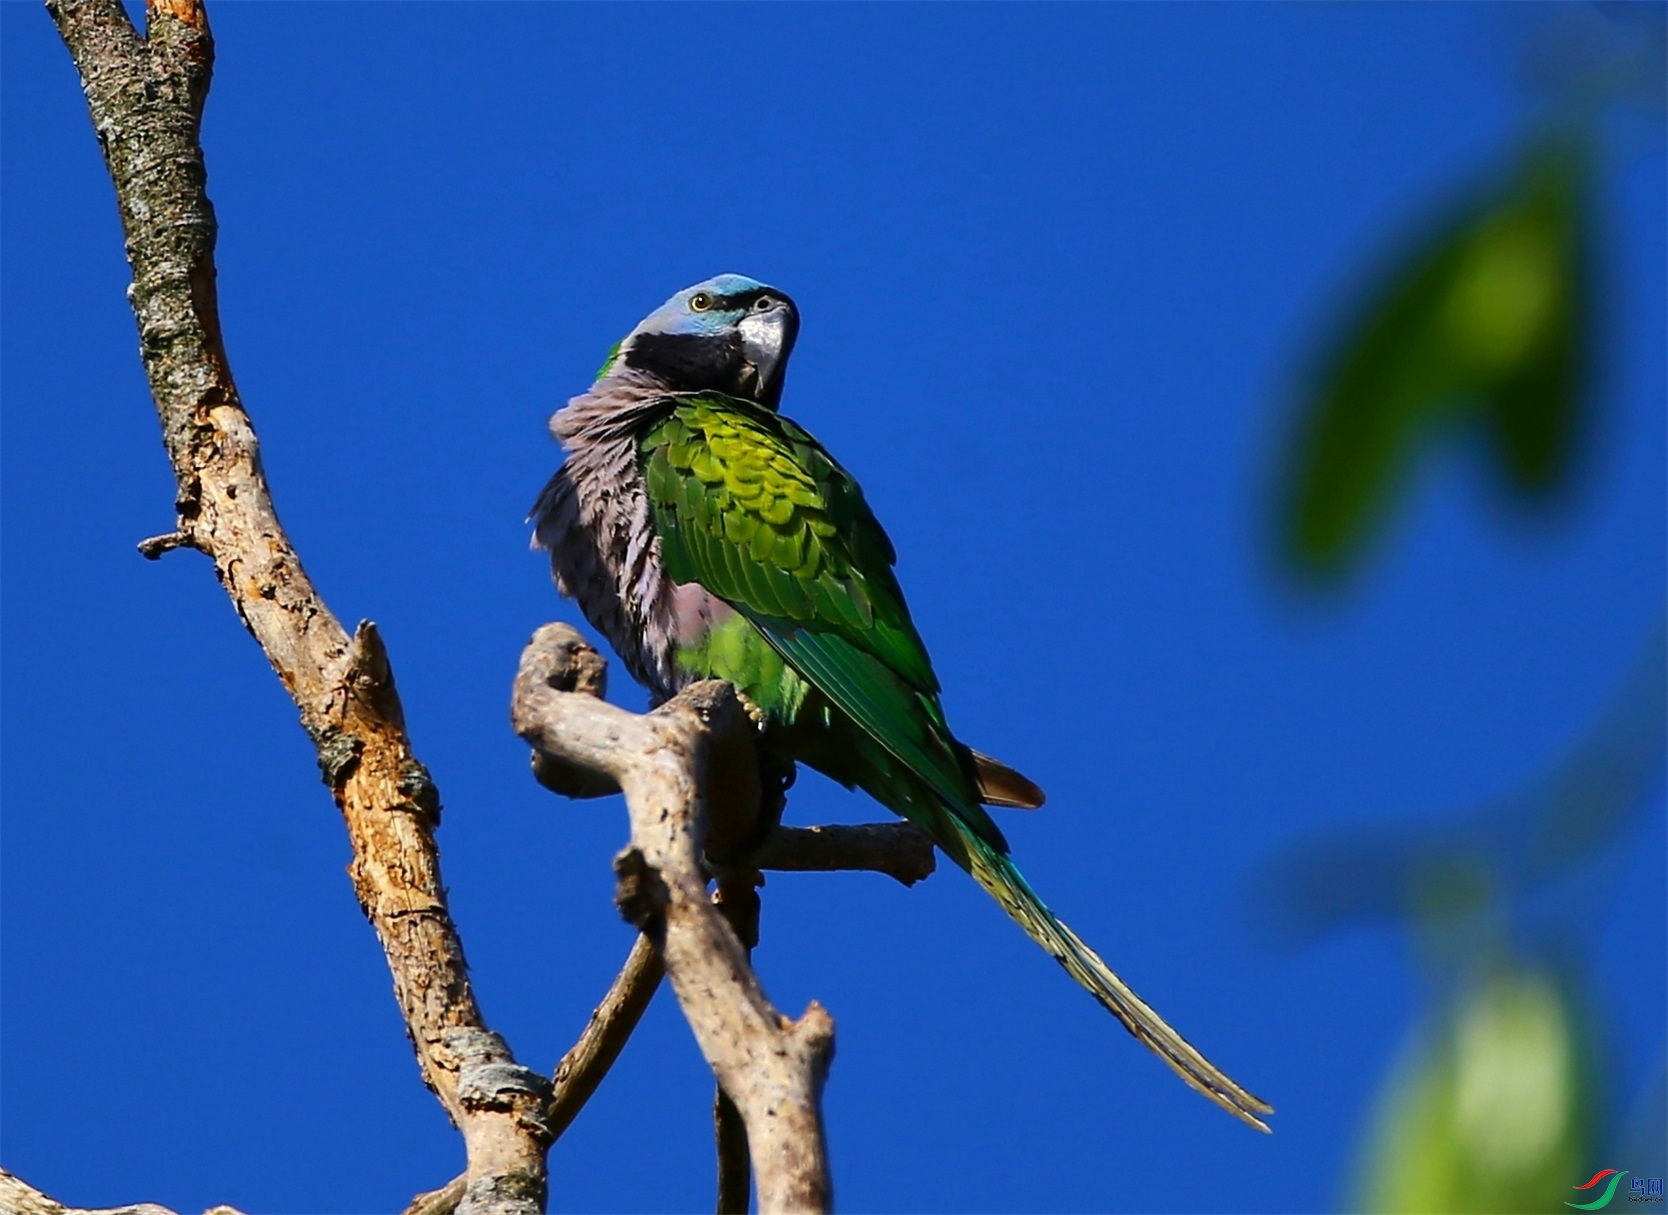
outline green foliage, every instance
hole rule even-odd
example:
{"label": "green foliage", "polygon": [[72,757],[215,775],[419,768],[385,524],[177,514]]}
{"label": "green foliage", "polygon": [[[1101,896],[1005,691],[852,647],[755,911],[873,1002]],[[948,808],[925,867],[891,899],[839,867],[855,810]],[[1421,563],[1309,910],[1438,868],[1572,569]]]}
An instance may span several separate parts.
{"label": "green foliage", "polygon": [[[1550,898],[1570,904],[1568,878],[1592,865],[1650,806],[1659,793],[1668,705],[1662,679],[1668,635],[1660,616],[1628,678],[1574,753],[1504,799],[1423,826],[1336,830],[1292,850],[1263,871],[1264,899],[1281,927],[1298,939],[1375,921],[1404,925],[1418,943],[1437,997],[1382,1093],[1363,1151],[1353,1197],[1360,1210],[1406,1212],[1560,1212],[1593,1195],[1573,1190],[1602,1166],[1640,1168],[1659,1158],[1668,1102],[1659,1067],[1629,1137],[1615,1138],[1619,1093],[1600,1094],[1591,1062],[1603,1028],[1578,1019],[1566,985],[1530,961],[1554,926],[1567,947],[1567,914],[1546,918]],[[1359,568],[1428,452],[1455,437],[1476,442],[1503,489],[1524,501],[1553,501],[1570,485],[1585,429],[1595,332],[1590,201],[1602,117],[1614,102],[1631,101],[1662,113],[1664,25],[1660,6],[1547,6],[1522,72],[1546,93],[1542,123],[1498,182],[1475,187],[1439,220],[1428,220],[1317,352],[1280,486],[1279,541],[1292,568],[1310,576],[1339,577]]]}
{"label": "green foliage", "polygon": [[1575,1185],[1594,1172],[1591,1137],[1592,1076],[1576,1013],[1559,984],[1546,972],[1526,965],[1497,963],[1466,985],[1436,1027],[1416,1036],[1386,1088],[1369,1135],[1357,1208],[1375,1213],[1561,1212]]}
{"label": "green foliage", "polygon": [[1341,574],[1362,556],[1405,484],[1422,446],[1457,429],[1481,429],[1506,486],[1524,496],[1545,496],[1567,483],[1573,463],[1589,341],[1589,260],[1585,210],[1589,158],[1573,141],[1546,139],[1531,145],[1505,186],[1489,190],[1414,242],[1413,252],[1368,294],[1356,317],[1322,359],[1314,390],[1304,404],[1281,524],[1282,544],[1298,567],[1312,573]]}
{"label": "green foliage", "polygon": [[[1411,931],[1434,992],[1459,996],[1440,999],[1386,1084],[1366,1140],[1354,1205],[1371,1211],[1562,1211],[1573,1186],[1604,1165],[1642,1170],[1661,1155],[1660,1112],[1634,1143],[1598,1130],[1618,1117],[1625,1090],[1598,1091],[1588,1061],[1607,1041],[1602,1023],[1580,1021],[1567,994],[1573,987],[1523,963],[1503,963],[1503,939],[1546,938],[1546,902],[1636,826],[1658,793],[1668,731],[1668,696],[1662,677],[1668,657],[1668,624],[1661,617],[1613,696],[1574,751],[1496,803],[1415,826],[1338,831],[1294,848],[1262,871],[1266,905],[1284,930],[1299,940],[1373,922],[1400,923]],[[1528,1142],[1549,1144],[1545,1166],[1510,1165],[1510,1153],[1492,1143],[1484,1112],[1496,1105],[1511,1110],[1498,1124]],[[1537,1110],[1535,1126],[1518,1123]]]}

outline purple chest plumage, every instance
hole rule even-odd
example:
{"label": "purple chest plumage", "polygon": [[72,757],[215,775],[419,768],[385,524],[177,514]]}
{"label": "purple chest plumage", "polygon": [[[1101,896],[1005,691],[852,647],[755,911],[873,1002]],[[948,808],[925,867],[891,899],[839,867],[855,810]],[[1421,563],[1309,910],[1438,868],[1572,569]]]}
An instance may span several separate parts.
{"label": "purple chest plumage", "polygon": [[712,626],[731,616],[732,608],[697,585],[676,585],[665,574],[638,461],[638,434],[643,421],[665,394],[664,386],[629,373],[607,377],[552,416],[550,429],[566,451],[566,460],[533,507],[534,545],[548,551],[558,590],[576,601],[589,622],[608,640],[635,679],[649,689],[657,701],[673,696],[690,679],[676,665],[678,647],[698,643]]}

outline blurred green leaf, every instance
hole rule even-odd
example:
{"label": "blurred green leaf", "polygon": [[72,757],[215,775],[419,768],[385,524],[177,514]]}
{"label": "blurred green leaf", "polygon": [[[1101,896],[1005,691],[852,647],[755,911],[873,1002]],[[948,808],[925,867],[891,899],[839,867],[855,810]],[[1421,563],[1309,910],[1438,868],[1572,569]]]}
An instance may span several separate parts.
{"label": "blurred green leaf", "polygon": [[1371,1212],[1562,1212],[1572,1188],[1601,1165],[1592,1164],[1593,1118],[1592,1070],[1575,1011],[1552,975],[1521,963],[1496,963],[1464,987],[1435,1029],[1416,1036],[1387,1084],[1369,1133],[1357,1195],[1357,1208]]}
{"label": "blurred green leaf", "polygon": [[1544,495],[1567,482],[1576,448],[1578,415],[1587,360],[1588,252],[1581,211],[1584,172],[1579,152],[1552,147],[1531,158],[1518,204],[1488,221],[1478,236],[1465,303],[1457,305],[1456,331],[1470,333],[1479,393],[1489,421],[1499,466],[1509,486],[1521,493]]}
{"label": "blurred green leaf", "polygon": [[1314,573],[1341,573],[1364,553],[1410,473],[1420,447],[1463,422],[1482,422],[1508,487],[1523,494],[1546,494],[1568,481],[1587,359],[1589,250],[1585,234],[1586,154],[1572,142],[1548,139],[1530,146],[1505,186],[1487,192],[1413,242],[1413,252],[1367,295],[1357,317],[1320,361],[1321,371],[1303,410],[1291,461],[1281,539],[1298,566]]}

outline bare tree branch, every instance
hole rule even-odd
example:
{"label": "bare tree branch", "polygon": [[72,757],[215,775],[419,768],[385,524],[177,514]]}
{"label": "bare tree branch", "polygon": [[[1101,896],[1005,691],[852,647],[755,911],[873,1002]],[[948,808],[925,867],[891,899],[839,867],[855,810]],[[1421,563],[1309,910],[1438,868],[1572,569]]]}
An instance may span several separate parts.
{"label": "bare tree branch", "polygon": [[589,1023],[576,1044],[561,1058],[553,1077],[554,1092],[549,1117],[554,1135],[560,1136],[573,1121],[613,1065],[649,1005],[665,972],[659,949],[648,936],[639,936],[626,962],[603,1001],[592,1014]]}
{"label": "bare tree branch", "polygon": [[464,1196],[468,1181],[467,1174],[461,1174],[442,1188],[416,1195],[402,1215],[450,1215],[457,1210]]}
{"label": "bare tree branch", "polygon": [[[756,851],[744,858],[748,865],[787,871],[870,870],[886,874],[909,886],[935,870],[935,850],[929,838],[906,822],[857,826],[775,827]],[[576,632],[564,626],[546,626],[523,657],[522,679],[560,691],[602,698],[606,688],[606,661]],[[718,1162],[717,1211],[747,1211],[751,1173],[745,1121],[720,1084],[713,1106]],[[552,1119],[559,1136],[594,1089],[635,1026],[636,1017],[613,1024],[612,1050],[583,1091],[563,1082],[570,1064],[597,1061],[589,1052],[591,1033],[609,1026],[618,991],[630,981],[630,962],[579,1043],[564,1059],[557,1073],[558,1103],[565,1094],[573,1101],[570,1112]],[[619,790],[612,775],[537,748],[532,753],[532,772],[545,787],[572,798],[590,798]],[[747,951],[757,943],[759,906],[752,869],[723,870],[715,901]],[[727,839],[744,838],[751,822],[727,825]],[[708,803],[717,804],[713,776],[710,763],[706,774]],[[754,763],[750,746],[745,755],[731,757],[731,766]],[[406,1215],[444,1215],[444,1209],[422,1212],[414,1205]],[[649,947],[645,936],[634,949],[633,959]],[[756,785],[741,791],[741,797],[759,796]],[[451,1187],[432,1193],[437,1198],[448,1193]],[[652,987],[643,995],[643,1007],[652,993]]]}
{"label": "bare tree branch", "polygon": [[[887,874],[907,886],[931,876],[935,868],[935,850],[930,838],[905,821],[856,826],[836,825],[801,828],[776,826],[760,847],[743,859],[755,868],[785,871],[831,871],[864,870]],[[545,647],[533,661],[539,663],[539,677],[558,690],[602,698],[606,691],[606,660],[575,631],[564,627],[560,633],[545,634]],[[605,772],[536,750],[530,759],[535,778],[549,790],[574,799],[594,798],[619,791],[619,782]],[[749,754],[741,757],[751,767],[754,761]]]}
{"label": "bare tree branch", "polygon": [[[144,1203],[95,1210],[68,1207],[50,1198],[4,1169],[0,1167],[0,1213],[7,1215],[176,1215],[172,1210],[156,1204]],[[203,1215],[241,1215],[234,1208],[222,1205],[209,1208]]]}
{"label": "bare tree branch", "polygon": [[[550,1105],[544,1117],[554,1139],[560,1137],[569,1127],[611,1069],[659,987],[664,971],[658,948],[649,937],[640,935],[605,997],[592,1014],[577,1043],[563,1056],[554,1072]],[[462,1174],[444,1187],[416,1196],[403,1215],[451,1215],[463,1198],[467,1176]]]}
{"label": "bare tree branch", "polygon": [[215,216],[207,195],[198,127],[212,72],[213,44],[200,0],[149,0],[145,38],[135,31],[119,0],[48,0],[48,8],[75,62],[116,193],[134,279],[128,295],[137,320],[142,358],[178,485],[176,531],[140,546],[150,558],[180,546],[207,553],[232,604],[288,689],[317,748],[321,770],[345,819],[354,854],[350,872],[357,896],[380,938],[423,1076],[464,1136],[470,1157],[465,1212],[519,1212],[543,1209],[548,1081],[514,1063],[501,1041],[487,1031],[467,977],[463,950],[448,912],[433,833],[441,813],[438,792],[411,749],[386,652],[369,621],[349,636],[315,591],[278,519],[262,468],[256,436],[235,386],[223,343],[216,299]]}
{"label": "bare tree branch", "polygon": [[717,1159],[717,1175],[715,1209],[718,1215],[748,1215],[751,1193],[751,1158],[745,1122],[736,1105],[719,1084],[715,1094],[713,1110]]}
{"label": "bare tree branch", "polygon": [[[717,1170],[715,1208],[717,1215],[748,1215],[751,1192],[751,1161],[746,1125],[737,1106],[720,1083],[716,1090],[713,1109]],[[758,946],[761,906],[756,887],[763,881],[756,870],[728,870],[720,873],[713,900],[741,944],[751,964],[752,951]]]}
{"label": "bare tree branch", "polygon": [[[512,722],[522,739],[566,764],[605,772],[621,786],[631,818],[632,845],[616,859],[621,910],[660,946],[668,976],[701,1049],[747,1125],[761,1212],[829,1210],[832,1195],[820,1109],[821,1090],[833,1052],[833,1019],[815,1002],[797,1022],[786,1019],[770,1005],[747,962],[745,948],[707,895],[701,851],[709,812],[723,803],[703,787],[710,759],[756,731],[728,684],[711,681],[695,685],[647,716],[634,715],[586,695],[558,690],[569,678],[563,665],[583,642],[566,625],[545,625],[524,651],[512,701]],[[757,806],[726,812],[737,817],[756,816]]]}
{"label": "bare tree branch", "polygon": [[908,887],[934,873],[937,857],[931,839],[911,824],[900,821],[865,825],[828,825],[803,828],[778,826],[748,861],[761,869],[784,871],[871,871],[888,875]]}

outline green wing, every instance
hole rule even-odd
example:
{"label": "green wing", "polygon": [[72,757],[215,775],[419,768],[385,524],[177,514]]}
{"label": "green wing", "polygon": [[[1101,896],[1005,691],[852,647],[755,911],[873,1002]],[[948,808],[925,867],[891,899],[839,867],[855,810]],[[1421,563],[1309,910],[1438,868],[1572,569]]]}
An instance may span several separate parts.
{"label": "green wing", "polygon": [[[938,702],[938,685],[892,572],[894,552],[854,482],[811,437],[787,420],[748,402],[713,394],[681,394],[668,399],[669,414],[645,435],[640,454],[666,572],[679,583],[698,583],[734,606],[782,658],[879,746],[878,752],[861,734],[841,738],[864,775],[856,782],[928,832],[1068,972],[1193,1087],[1256,1128],[1270,1108],[1215,1067],[1138,997],[1086,943],[1050,912],[1009,859],[1000,832],[982,808]],[[735,683],[758,677],[757,665],[729,674],[721,661],[711,669]]]}
{"label": "green wing", "polygon": [[986,821],[938,702],[939,686],[891,569],[896,554],[854,481],[809,435],[785,418],[745,401],[716,394],[676,395],[670,414],[646,435],[642,447],[645,477],[667,573],[678,583],[698,583],[739,610],[801,675],[953,807]]}

